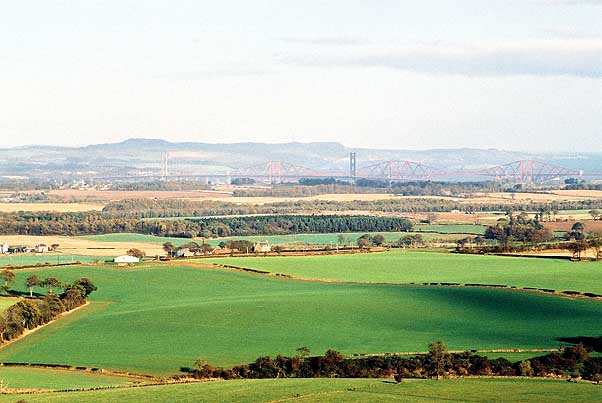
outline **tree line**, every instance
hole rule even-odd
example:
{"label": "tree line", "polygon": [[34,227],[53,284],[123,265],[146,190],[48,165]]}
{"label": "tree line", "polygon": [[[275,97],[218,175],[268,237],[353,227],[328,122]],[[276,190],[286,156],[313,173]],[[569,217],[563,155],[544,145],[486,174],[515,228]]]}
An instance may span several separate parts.
{"label": "tree line", "polygon": [[[30,330],[49,322],[57,317],[62,313],[73,309],[85,304],[87,297],[98,288],[87,278],[81,278],[72,283],[63,283],[55,278],[40,279],[36,274],[26,278],[25,286],[29,288],[31,297],[33,288],[38,286],[48,288],[48,293],[41,298],[31,299],[24,299],[9,307],[0,315],[0,343],[9,341],[21,335],[26,330]],[[6,283],[14,282],[14,275],[7,275],[6,270],[1,274]],[[61,292],[55,294],[55,290]]]}
{"label": "tree line", "polygon": [[136,218],[111,218],[99,213],[90,212],[78,213],[33,213],[0,214],[0,234],[39,235],[61,235],[72,236],[117,233],[137,233],[161,236],[189,238],[200,237],[212,238],[217,237],[256,235],[281,235],[303,233],[379,232],[396,231],[411,231],[412,225],[408,219],[393,217],[318,215],[253,216],[167,220],[147,220]]}
{"label": "tree line", "polygon": [[408,213],[445,212],[458,211],[468,213],[495,211],[537,212],[540,217],[540,221],[552,221],[561,210],[571,210],[575,209],[593,211],[602,208],[602,200],[598,199],[587,200],[538,202],[522,201],[474,203],[442,199],[420,198],[388,198],[390,199],[369,201],[364,200],[344,201],[320,200],[306,200],[275,202],[258,205],[248,204],[241,205],[233,202],[213,201],[192,201],[172,199],[155,200],[151,199],[132,199],[111,202],[105,206],[100,214],[108,218],[152,218],[175,217],[192,217],[259,214],[294,214],[312,211],[331,211],[335,212],[356,211],[374,211],[392,213]]}
{"label": "tree line", "polygon": [[590,357],[590,349],[580,345],[564,347],[558,352],[513,363],[504,358],[491,359],[468,351],[461,353],[450,353],[443,342],[430,343],[428,355],[404,356],[393,354],[381,356],[346,358],[336,350],[329,350],[322,356],[309,356],[309,350],[305,347],[297,348],[297,355],[290,357],[279,355],[274,358],[267,356],[257,358],[253,363],[237,366],[227,369],[214,367],[203,360],[197,360],[193,368],[181,368],[196,378],[253,379],[280,378],[393,378],[400,382],[405,378],[439,378],[465,376],[526,376],[533,377],[565,376],[595,381],[602,381],[602,357]]}

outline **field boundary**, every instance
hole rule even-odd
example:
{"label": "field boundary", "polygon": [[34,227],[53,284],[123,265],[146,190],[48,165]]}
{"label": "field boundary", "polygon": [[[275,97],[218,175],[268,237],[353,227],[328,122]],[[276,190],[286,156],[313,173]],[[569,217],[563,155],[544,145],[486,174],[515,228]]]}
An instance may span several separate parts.
{"label": "field boundary", "polygon": [[528,292],[549,295],[554,295],[565,298],[574,299],[585,299],[598,301],[602,302],[602,295],[588,292],[584,292],[569,290],[558,291],[553,289],[530,287],[519,287],[502,284],[459,283],[451,282],[411,282],[407,283],[389,282],[369,282],[351,281],[332,279],[323,279],[299,277],[287,274],[266,271],[238,266],[213,263],[209,264],[205,263],[196,263],[189,262],[182,264],[185,266],[195,267],[205,269],[217,269],[230,270],[254,274],[269,277],[308,282],[362,285],[399,286],[440,287],[479,288],[488,288],[503,289],[522,292]]}

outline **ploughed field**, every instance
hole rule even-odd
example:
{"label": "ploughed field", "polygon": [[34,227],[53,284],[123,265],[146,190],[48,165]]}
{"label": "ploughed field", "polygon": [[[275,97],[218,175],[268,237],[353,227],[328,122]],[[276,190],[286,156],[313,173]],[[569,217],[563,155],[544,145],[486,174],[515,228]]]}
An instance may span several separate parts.
{"label": "ploughed field", "polygon": [[[317,355],[331,348],[349,354],[424,351],[429,342],[445,339],[450,349],[556,348],[561,337],[584,336],[599,336],[602,305],[599,301],[569,299],[556,296],[497,289],[325,283],[290,280],[220,269],[209,269],[183,264],[148,264],[130,268],[118,268],[114,266],[74,266],[17,271],[17,287],[24,292],[23,279],[32,274],[68,281],[81,277],[90,277],[99,288],[91,297],[92,304],[1,349],[0,361],[17,362],[67,364],[152,374],[175,374],[182,367],[190,367],[199,357],[215,365],[229,366],[249,362],[262,355],[294,354],[296,347],[305,346]],[[325,260],[325,264],[344,272],[347,261]],[[381,255],[364,255],[375,260],[372,270],[376,270]]]}
{"label": "ploughed field", "polygon": [[602,294],[602,262],[572,262],[568,260],[451,254],[446,253],[410,252],[396,252],[344,255],[278,257],[253,257],[205,259],[203,262],[229,265],[312,279],[335,280],[355,282],[392,283],[411,283],[440,282],[500,285],[553,289],[557,291],[575,291]]}
{"label": "ploughed field", "polygon": [[249,402],[262,403],[290,401],[309,403],[352,403],[391,402],[428,403],[438,401],[503,402],[546,402],[550,403],[591,402],[600,401],[600,386],[591,384],[576,384],[558,380],[462,379],[434,381],[416,380],[407,380],[400,384],[389,381],[370,379],[269,379],[267,380],[255,380],[212,382],[120,389],[58,393],[47,393],[28,395],[0,395],[0,402],[14,402],[22,398],[29,403],[77,403],[81,402],[94,403],[129,403],[133,402],[160,403],[168,402],[189,403],[207,402],[218,403],[245,403]]}

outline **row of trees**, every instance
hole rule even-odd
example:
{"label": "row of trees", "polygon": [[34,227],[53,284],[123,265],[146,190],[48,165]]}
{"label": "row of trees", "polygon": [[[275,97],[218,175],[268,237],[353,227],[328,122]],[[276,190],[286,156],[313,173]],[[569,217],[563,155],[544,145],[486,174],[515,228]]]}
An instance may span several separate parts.
{"label": "row of trees", "polygon": [[[0,342],[9,341],[19,336],[27,329],[33,329],[52,320],[62,313],[73,309],[84,304],[87,297],[97,289],[90,279],[81,278],[72,283],[61,283],[58,279],[51,278],[42,280],[35,274],[26,279],[25,285],[30,289],[30,296],[34,287],[39,286],[51,287],[47,295],[39,299],[24,299],[6,309],[4,313],[0,315]],[[59,295],[52,292],[53,288],[59,288],[63,291]]]}
{"label": "row of trees", "polygon": [[[24,285],[29,291],[30,297],[33,297],[33,292],[36,287],[45,288],[49,294],[53,294],[55,290],[66,292],[70,290],[76,289],[86,296],[97,289],[88,278],[81,278],[73,283],[62,283],[59,279],[52,277],[42,279],[38,275],[34,274],[26,278]],[[0,272],[0,278],[2,281],[2,289],[6,294],[10,294],[12,286],[16,282],[16,277],[13,270],[5,269]]]}
{"label": "row of trees", "polygon": [[254,216],[171,220],[147,220],[136,218],[108,218],[102,214],[92,213],[21,213],[17,214],[0,214],[0,234],[39,235],[64,235],[71,236],[128,232],[186,238],[203,237],[207,238],[218,237],[256,235],[279,235],[301,233],[322,233],[396,231],[410,231],[412,226],[409,220],[403,218],[336,215],[318,215]]}
{"label": "row of trees", "polygon": [[329,350],[322,356],[310,357],[307,347],[298,348],[296,356],[290,358],[279,354],[276,358],[260,357],[251,364],[238,366],[229,369],[215,368],[203,360],[196,360],[194,369],[187,370],[197,378],[317,378],[327,377],[356,378],[395,378],[399,383],[404,378],[437,378],[478,375],[495,376],[557,376],[582,377],[589,380],[598,381],[602,380],[602,357],[589,357],[589,351],[581,345],[566,347],[559,352],[514,363],[502,358],[491,359],[473,353],[469,351],[461,353],[450,353],[443,342],[430,343],[428,354],[408,357],[396,355],[388,355],[379,357],[355,358],[346,358],[335,350]]}
{"label": "row of trees", "polygon": [[269,188],[236,189],[234,196],[280,196],[284,197],[299,196],[307,196],[329,193],[387,193],[422,196],[453,196],[469,194],[477,192],[500,192],[512,189],[508,185],[493,181],[471,182],[410,181],[397,181],[357,178],[353,184],[348,181],[340,180],[333,178],[301,178],[298,184],[291,183],[279,185]]}
{"label": "row of trees", "polygon": [[215,201],[193,201],[170,199],[134,199],[111,202],[98,214],[106,218],[190,217],[233,215],[268,214],[278,214],[297,213],[305,211],[377,211],[395,213],[438,212],[462,211],[467,213],[486,211],[505,211],[509,209],[516,211],[537,211],[539,222],[556,220],[556,216],[561,210],[584,209],[593,211],[602,209],[602,200],[556,201],[547,202],[525,201],[516,201],[509,204],[505,202],[474,203],[443,199],[421,198],[410,199],[404,198],[390,198],[390,199],[371,201],[362,200],[346,201],[318,200],[308,200],[276,202],[259,205],[243,204]]}

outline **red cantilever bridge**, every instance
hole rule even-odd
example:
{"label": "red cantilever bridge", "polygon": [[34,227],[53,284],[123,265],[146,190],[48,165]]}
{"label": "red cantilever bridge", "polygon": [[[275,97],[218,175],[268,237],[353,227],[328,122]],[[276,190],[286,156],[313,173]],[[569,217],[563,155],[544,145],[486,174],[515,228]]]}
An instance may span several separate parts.
{"label": "red cantilever bridge", "polygon": [[329,171],[314,169],[281,161],[270,161],[231,171],[230,176],[234,178],[248,178],[271,184],[297,180],[305,178],[368,179],[390,181],[413,181],[437,179],[442,180],[454,178],[477,178],[519,183],[543,183],[561,180],[567,178],[579,178],[583,177],[583,172],[535,160],[522,160],[503,165],[495,166],[479,170],[442,170],[417,162],[402,160],[383,161],[356,168],[353,159],[349,172],[337,171]]}

